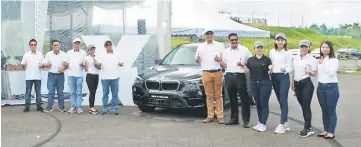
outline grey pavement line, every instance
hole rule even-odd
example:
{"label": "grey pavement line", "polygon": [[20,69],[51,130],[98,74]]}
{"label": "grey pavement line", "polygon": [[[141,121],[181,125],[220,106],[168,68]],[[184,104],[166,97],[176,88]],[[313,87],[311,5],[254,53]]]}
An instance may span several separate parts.
{"label": "grey pavement line", "polygon": [[[136,114],[134,113],[138,113],[137,112],[133,113],[130,113],[137,116],[140,116],[153,119],[160,120],[164,120],[178,122],[189,122],[193,121],[194,122],[198,122],[202,120],[193,120],[195,119],[191,120],[191,119],[182,120],[171,118],[167,119],[169,118],[162,118],[154,116],[148,116],[140,113]],[[328,142],[334,147],[343,147],[343,145],[335,139],[327,139]],[[300,125],[304,125],[304,122],[295,118],[291,117],[288,117],[288,119],[294,122],[299,124]],[[270,113],[274,115],[281,116],[281,114],[274,112],[270,111]],[[319,129],[313,126],[312,126],[315,131],[321,132],[323,131]],[[252,108],[250,109],[254,109],[256,108]]]}
{"label": "grey pavement line", "polygon": [[62,128],[62,125],[61,120],[52,114],[48,113],[46,113],[47,115],[51,117],[55,120],[57,125],[56,132],[51,135],[51,136],[47,138],[42,141],[39,142],[32,146],[35,147],[39,147],[49,142],[55,138],[60,132]]}

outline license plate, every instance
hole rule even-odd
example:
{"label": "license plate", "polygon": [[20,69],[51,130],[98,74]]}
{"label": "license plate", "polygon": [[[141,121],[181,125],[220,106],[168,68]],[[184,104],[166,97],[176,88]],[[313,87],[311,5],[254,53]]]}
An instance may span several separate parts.
{"label": "license plate", "polygon": [[165,95],[150,95],[150,98],[155,99],[169,99],[169,96]]}

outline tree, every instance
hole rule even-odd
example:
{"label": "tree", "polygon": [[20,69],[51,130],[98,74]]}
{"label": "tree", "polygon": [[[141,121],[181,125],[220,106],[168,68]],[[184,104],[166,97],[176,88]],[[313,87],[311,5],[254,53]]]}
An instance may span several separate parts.
{"label": "tree", "polygon": [[324,24],[323,23],[320,27],[320,29],[322,33],[327,35],[327,26]]}
{"label": "tree", "polygon": [[309,28],[314,30],[317,31],[320,29],[318,25],[316,24],[312,24]]}

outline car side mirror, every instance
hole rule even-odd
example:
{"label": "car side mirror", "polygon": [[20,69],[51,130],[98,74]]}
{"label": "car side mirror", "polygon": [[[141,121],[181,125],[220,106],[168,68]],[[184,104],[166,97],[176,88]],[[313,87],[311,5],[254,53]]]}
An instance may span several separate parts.
{"label": "car side mirror", "polygon": [[157,59],[157,61],[156,59],[154,63],[156,64],[160,64],[161,60],[162,59]]}

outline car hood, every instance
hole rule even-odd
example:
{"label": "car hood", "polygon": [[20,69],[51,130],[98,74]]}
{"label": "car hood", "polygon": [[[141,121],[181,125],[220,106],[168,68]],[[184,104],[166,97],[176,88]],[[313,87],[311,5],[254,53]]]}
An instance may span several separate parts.
{"label": "car hood", "polygon": [[187,66],[169,65],[159,65],[151,67],[150,67],[142,71],[138,76],[142,78],[142,79],[165,80],[187,80],[199,78],[201,77],[201,71],[200,66]]}

